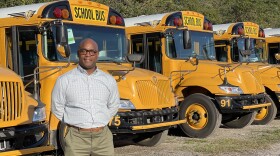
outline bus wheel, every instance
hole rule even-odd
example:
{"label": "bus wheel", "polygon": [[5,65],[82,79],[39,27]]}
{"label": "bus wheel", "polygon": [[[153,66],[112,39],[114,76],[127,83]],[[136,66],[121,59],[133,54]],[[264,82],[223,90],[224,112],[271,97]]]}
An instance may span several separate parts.
{"label": "bus wheel", "polygon": [[152,146],[156,146],[162,143],[166,138],[168,134],[168,130],[163,130],[165,131],[155,132],[157,133],[152,132],[150,133],[146,133],[140,134],[140,135],[137,139],[133,140],[137,143],[136,144],[143,146],[147,146],[151,147]]}
{"label": "bus wheel", "polygon": [[253,124],[258,125],[265,125],[271,122],[276,116],[277,112],[277,108],[273,100],[267,95],[266,98],[266,102],[271,103],[271,106],[269,106],[262,108],[258,111],[257,110],[257,114],[255,119],[253,123]]}
{"label": "bus wheel", "polygon": [[59,143],[61,148],[62,148],[63,152],[65,149],[65,138],[66,132],[67,132],[69,127],[64,123],[60,122],[59,127],[59,132],[58,130],[59,136],[58,134],[59,139]]}
{"label": "bus wheel", "polygon": [[180,108],[179,115],[180,119],[186,119],[187,122],[183,124],[180,124],[180,127],[184,133],[186,135],[190,137],[197,138],[205,138],[212,134],[220,125],[222,116],[221,115],[217,109],[215,105],[208,96],[207,96],[203,94],[197,93],[189,96],[180,104]]}
{"label": "bus wheel", "polygon": [[243,128],[251,124],[254,120],[256,116],[257,112],[256,111],[252,111],[254,112],[246,113],[242,114],[228,120],[222,121],[222,124],[227,127],[230,128],[235,128],[240,129],[238,128]]}

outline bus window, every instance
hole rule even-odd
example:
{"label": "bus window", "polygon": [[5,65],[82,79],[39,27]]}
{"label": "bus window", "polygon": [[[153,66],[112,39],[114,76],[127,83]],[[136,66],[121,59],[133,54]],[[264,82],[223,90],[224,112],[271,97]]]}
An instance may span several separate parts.
{"label": "bus window", "polygon": [[227,46],[225,42],[223,41],[218,41],[215,43],[216,57],[217,61],[223,62],[227,62],[228,60],[227,49],[226,45]]}
{"label": "bus window", "polygon": [[[143,35],[133,35],[135,36],[131,36],[132,46],[132,53],[136,54],[140,54],[144,56],[142,57],[145,57],[144,50]],[[140,64],[136,64],[136,67],[145,68],[145,61]]]}
{"label": "bus window", "polygon": [[279,53],[279,48],[280,50],[279,43],[269,43],[268,46],[268,59],[269,63],[273,64],[277,64],[280,62],[275,59],[275,54],[278,53]]}
{"label": "bus window", "polygon": [[[147,37],[148,47],[148,65],[149,65],[148,69],[156,72],[161,73],[162,71],[162,62],[161,64],[162,56],[161,51],[160,40],[159,36],[156,36],[155,34],[155,36]],[[148,35],[150,36],[152,34]]]}

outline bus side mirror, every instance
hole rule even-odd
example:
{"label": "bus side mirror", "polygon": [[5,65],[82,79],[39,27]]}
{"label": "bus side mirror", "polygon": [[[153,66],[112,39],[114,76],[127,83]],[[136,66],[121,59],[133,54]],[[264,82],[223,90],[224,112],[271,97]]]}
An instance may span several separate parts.
{"label": "bus side mirror", "polygon": [[191,47],[191,39],[189,34],[189,30],[184,30],[183,33],[183,39],[184,49],[190,49]]}
{"label": "bus side mirror", "polygon": [[280,53],[276,53],[275,56],[276,60],[278,60],[279,62],[280,58]]}
{"label": "bus side mirror", "polygon": [[127,58],[127,61],[133,63],[134,68],[135,66],[136,62],[138,64],[142,63],[144,59],[143,55],[139,54],[128,54],[126,58]]}
{"label": "bus side mirror", "polygon": [[67,29],[66,31],[64,25],[60,24],[58,25],[56,25],[56,43],[57,47],[56,47],[58,52],[59,52],[62,57],[66,58],[70,56],[70,49],[68,43],[68,34]]}

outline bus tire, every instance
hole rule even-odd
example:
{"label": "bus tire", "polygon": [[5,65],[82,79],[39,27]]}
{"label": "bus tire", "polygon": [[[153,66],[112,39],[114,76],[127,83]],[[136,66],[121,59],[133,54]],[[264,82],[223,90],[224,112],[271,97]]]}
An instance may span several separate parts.
{"label": "bus tire", "polygon": [[205,138],[212,134],[221,124],[221,121],[222,117],[215,105],[208,96],[205,95],[200,93],[196,93],[189,96],[180,104],[180,107],[179,116],[181,120],[186,119],[187,122],[179,125],[184,134],[190,137],[195,138]]}
{"label": "bus tire", "polygon": [[69,127],[64,123],[60,122],[59,127],[58,135],[59,143],[60,146],[64,153],[65,149],[65,139],[66,131],[67,131]]}
{"label": "bus tire", "polygon": [[255,119],[253,123],[251,124],[258,125],[264,125],[268,124],[273,120],[275,119],[277,112],[277,108],[274,102],[269,96],[270,95],[266,95],[266,102],[271,103],[271,106],[268,106],[263,108],[258,111],[257,112],[256,118]]}
{"label": "bus tire", "polygon": [[229,128],[233,128],[240,129],[245,127],[251,124],[254,120],[256,116],[257,112],[256,111],[252,111],[254,112],[245,113],[230,119],[231,120],[222,121],[222,123],[225,127]]}
{"label": "bus tire", "polygon": [[152,146],[156,146],[162,143],[166,139],[168,134],[168,130],[163,130],[165,131],[155,132],[157,133],[152,132],[150,133],[146,133],[140,134],[139,138],[135,139],[136,144],[138,145],[152,147]]}

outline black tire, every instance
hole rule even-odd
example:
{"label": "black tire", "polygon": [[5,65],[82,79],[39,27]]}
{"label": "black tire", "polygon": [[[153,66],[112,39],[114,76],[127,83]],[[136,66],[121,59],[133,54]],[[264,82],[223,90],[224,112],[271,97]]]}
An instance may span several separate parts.
{"label": "black tire", "polygon": [[222,121],[222,123],[225,127],[229,128],[233,128],[240,129],[245,127],[251,124],[254,120],[256,116],[257,112],[255,111],[253,111],[253,112],[241,114],[231,119],[226,121]]}
{"label": "black tire", "polygon": [[251,124],[258,125],[264,125],[268,124],[273,120],[275,119],[277,112],[277,108],[274,102],[270,97],[268,94],[266,97],[266,102],[271,103],[271,106],[268,106],[263,108],[258,111],[255,119],[253,123]]}
{"label": "black tire", "polygon": [[63,151],[65,150],[65,138],[66,132],[68,128],[68,126],[64,123],[60,122],[59,126],[58,137],[59,140],[58,141],[60,146]]}
{"label": "black tire", "polygon": [[212,134],[221,124],[221,119],[222,117],[215,105],[208,96],[205,95],[200,93],[196,93],[189,96],[180,104],[180,108],[179,115],[180,119],[186,119],[187,121],[186,123],[182,124],[180,124],[180,127],[185,135],[186,135],[193,138],[205,138]]}
{"label": "black tire", "polygon": [[137,142],[135,143],[142,146],[147,146],[149,147],[156,146],[162,143],[166,138],[168,134],[168,130],[163,130],[165,131],[162,131],[155,133],[154,132],[150,133],[144,133],[139,136],[140,137],[133,141]]}

